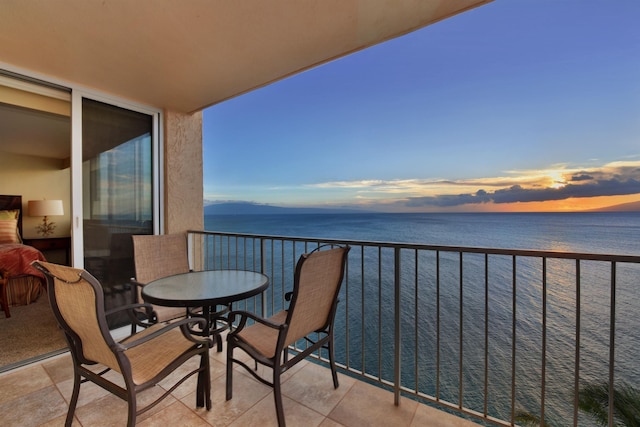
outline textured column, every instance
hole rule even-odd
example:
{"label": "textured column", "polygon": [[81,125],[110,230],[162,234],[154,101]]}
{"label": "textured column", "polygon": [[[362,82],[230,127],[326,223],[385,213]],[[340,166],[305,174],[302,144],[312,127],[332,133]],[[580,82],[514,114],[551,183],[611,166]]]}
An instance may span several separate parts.
{"label": "textured column", "polygon": [[165,164],[164,168],[165,228],[165,233],[174,233],[183,232],[191,229],[202,230],[204,226],[203,201],[203,170],[202,147],[202,113],[187,114],[170,111],[164,111],[164,146]]}

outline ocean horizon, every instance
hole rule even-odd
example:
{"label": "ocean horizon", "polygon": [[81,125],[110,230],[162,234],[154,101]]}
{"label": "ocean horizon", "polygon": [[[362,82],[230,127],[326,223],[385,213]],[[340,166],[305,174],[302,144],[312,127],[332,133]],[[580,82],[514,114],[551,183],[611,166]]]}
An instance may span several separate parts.
{"label": "ocean horizon", "polygon": [[613,254],[622,255],[640,255],[640,212],[560,212],[526,213],[483,212],[479,213],[352,213],[346,214],[330,213],[224,214],[205,214],[205,230],[212,231],[260,234],[294,237],[323,238],[382,242],[509,249],[521,249]]}

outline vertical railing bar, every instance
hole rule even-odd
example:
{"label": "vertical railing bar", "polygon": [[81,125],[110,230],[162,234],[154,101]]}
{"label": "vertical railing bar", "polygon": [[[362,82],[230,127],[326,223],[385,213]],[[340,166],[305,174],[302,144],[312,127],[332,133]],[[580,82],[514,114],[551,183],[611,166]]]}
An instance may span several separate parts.
{"label": "vertical railing bar", "polygon": [[[267,270],[265,254],[266,249],[265,245],[267,240],[260,238],[259,243],[260,248],[261,266],[261,274],[267,274],[266,268]],[[267,317],[267,289],[262,294],[262,317]],[[272,286],[269,287],[272,289]]]}
{"label": "vertical railing bar", "polygon": [[394,328],[394,405],[398,406],[400,402],[401,376],[401,349],[400,345],[401,339],[401,327],[400,323],[401,319],[400,312],[400,302],[401,294],[400,290],[401,274],[400,267],[401,269],[400,251],[400,247],[395,247],[394,250]]}
{"label": "vertical railing bar", "polygon": [[366,372],[366,356],[365,336],[366,338],[365,329],[365,318],[366,320],[365,311],[366,306],[365,297],[365,283],[363,278],[365,274],[364,259],[364,247],[361,247],[361,282],[360,286],[361,290],[361,360],[362,372]]}
{"label": "vertical railing bar", "polygon": [[345,286],[345,341],[346,339],[345,348],[345,364],[347,367],[347,369],[350,369],[350,335],[349,330],[350,332],[349,321],[349,306],[350,308],[349,299],[349,286]]}
{"label": "vertical railing bar", "polygon": [[[216,259],[214,262],[214,269],[222,269],[223,249],[223,236],[219,236],[219,244],[217,245],[214,244],[217,249],[219,254],[216,254]],[[219,260],[219,263],[216,263],[216,261],[217,260]]]}
{"label": "vertical railing bar", "polygon": [[[233,268],[235,268],[237,269],[239,265],[239,252],[240,238],[238,237],[236,237],[235,242],[235,252]],[[246,239],[242,238],[243,241],[246,241],[244,240]]]}
{"label": "vertical railing bar", "polygon": [[222,236],[219,236],[218,243],[217,245],[214,241],[214,247],[216,248],[216,252],[214,262],[214,269],[221,269],[221,264],[220,264],[223,257],[223,243]]}
{"label": "vertical railing bar", "polygon": [[616,302],[616,290],[617,286],[616,269],[617,265],[615,261],[611,261],[611,273],[610,322],[610,332],[609,355],[609,379],[608,390],[609,394],[608,403],[609,408],[608,419],[608,425],[613,427],[614,415],[613,411],[614,407],[614,395],[615,397],[614,389],[615,359],[615,344]]}
{"label": "vertical railing bar", "polygon": [[[215,270],[216,268],[216,262],[218,255],[218,247],[216,243],[216,236],[213,236],[212,239],[213,243],[212,244],[211,252],[208,257],[211,261],[210,269]],[[209,242],[208,240],[207,245],[208,247]]]}
{"label": "vertical railing bar", "polygon": [[204,265],[206,270],[210,269],[209,261],[210,259],[209,240],[211,236],[209,235],[203,235],[202,238],[201,242],[203,242],[203,252],[205,261]]}
{"label": "vertical railing bar", "polygon": [[281,294],[280,307],[276,310],[274,310],[274,313],[285,308],[284,303],[284,299],[283,299],[285,292],[285,276],[284,272],[285,268],[285,239],[280,239],[281,245],[280,253],[281,251],[280,262],[281,290]]}
{"label": "vertical railing bar", "polygon": [[[230,254],[231,243],[230,242],[232,237],[230,236],[225,236],[224,245],[226,245],[226,250],[221,245],[221,251],[222,249],[223,253],[221,253],[221,260],[220,269],[228,269]],[[226,266],[225,264],[226,261]]]}
{"label": "vertical railing bar", "polygon": [[547,258],[543,256],[542,261],[542,333],[542,337],[541,384],[541,396],[540,425],[545,426],[545,411],[546,389],[546,361],[547,339]]}
{"label": "vertical railing bar", "polygon": [[463,344],[463,306],[464,302],[463,297],[463,253],[461,250],[459,253],[459,338],[459,369],[458,373],[459,378],[458,406],[461,410],[463,406],[463,358],[463,353],[464,349]]}
{"label": "vertical railing bar", "polygon": [[[275,276],[275,239],[270,239],[271,245],[271,277],[272,281]],[[270,285],[271,291],[271,315],[275,314],[276,313],[275,308],[275,283],[273,283],[271,287]]]}
{"label": "vertical railing bar", "polygon": [[224,268],[229,269],[231,260],[231,244],[232,236],[229,236],[226,241],[227,245],[226,260],[226,266],[222,265],[223,270]]}
{"label": "vertical railing bar", "polygon": [[440,334],[441,324],[441,315],[440,292],[440,252],[439,249],[436,253],[436,401],[440,401],[440,352],[441,348],[440,344],[441,332]]}
{"label": "vertical railing bar", "polygon": [[378,380],[382,380],[382,314],[382,252],[382,248],[378,245]]}
{"label": "vertical railing bar", "polygon": [[489,281],[489,275],[488,254],[484,253],[485,263],[484,294],[484,371],[484,397],[483,414],[486,418],[488,414],[488,364],[489,332]]}
{"label": "vertical railing bar", "polygon": [[581,315],[581,269],[580,260],[576,260],[576,321],[575,342],[576,344],[574,366],[574,391],[573,414],[573,421],[574,427],[578,427],[579,392],[580,376],[580,351],[581,343],[580,345]]}
{"label": "vertical railing bar", "polygon": [[512,333],[511,378],[511,416],[510,420],[512,424],[515,422],[515,396],[516,374],[516,336],[517,318],[516,307],[517,301],[516,294],[517,280],[516,255],[512,255]]}
{"label": "vertical railing bar", "polygon": [[419,340],[419,332],[418,328],[419,324],[419,258],[419,252],[417,248],[414,252],[414,275],[415,279],[414,284],[414,310],[415,314],[414,319],[414,343],[415,347],[414,354],[414,368],[415,388],[415,392],[419,392],[419,354],[420,354],[418,346]]}

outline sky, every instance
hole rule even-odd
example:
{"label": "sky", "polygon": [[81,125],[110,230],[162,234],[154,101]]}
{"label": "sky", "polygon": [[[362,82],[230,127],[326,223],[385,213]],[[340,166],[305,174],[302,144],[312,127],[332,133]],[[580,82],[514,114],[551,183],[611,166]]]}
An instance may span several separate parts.
{"label": "sky", "polygon": [[205,109],[203,116],[204,202],[239,201],[279,206],[336,207],[388,212],[575,211],[640,201],[640,0],[499,0]]}

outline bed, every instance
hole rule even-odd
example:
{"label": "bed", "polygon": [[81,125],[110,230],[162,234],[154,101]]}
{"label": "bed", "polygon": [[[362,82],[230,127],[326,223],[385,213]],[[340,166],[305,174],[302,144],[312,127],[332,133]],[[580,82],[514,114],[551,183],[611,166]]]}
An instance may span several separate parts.
{"label": "bed", "polygon": [[0,283],[2,307],[6,317],[10,317],[9,306],[26,305],[32,303],[45,291],[45,278],[40,272],[31,266],[31,262],[37,260],[45,260],[44,255],[35,248],[22,244],[22,196],[0,195]]}

